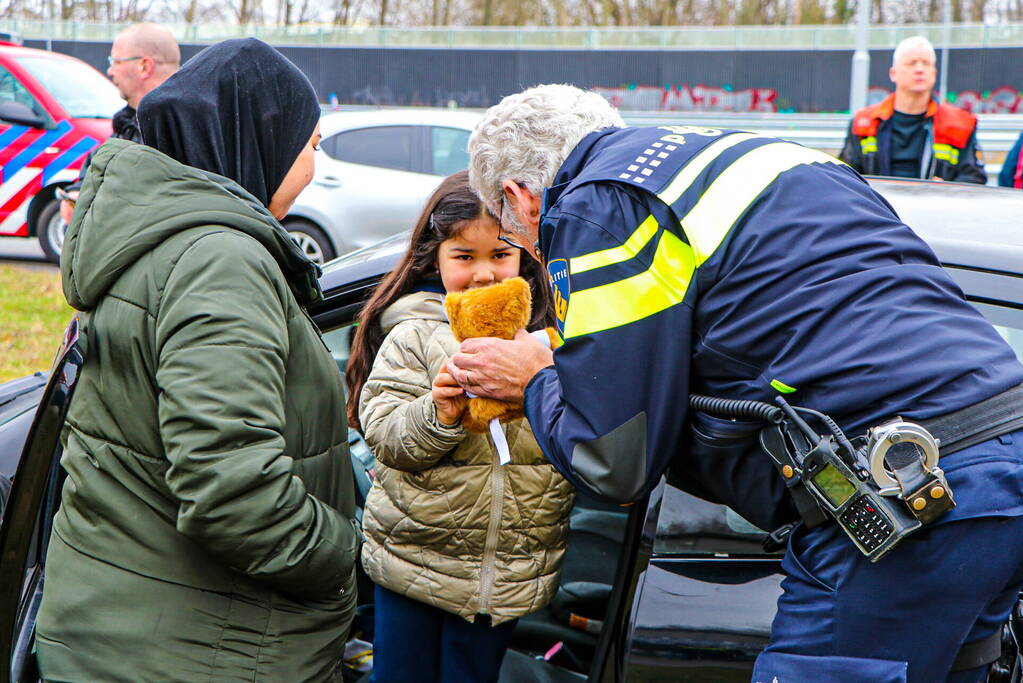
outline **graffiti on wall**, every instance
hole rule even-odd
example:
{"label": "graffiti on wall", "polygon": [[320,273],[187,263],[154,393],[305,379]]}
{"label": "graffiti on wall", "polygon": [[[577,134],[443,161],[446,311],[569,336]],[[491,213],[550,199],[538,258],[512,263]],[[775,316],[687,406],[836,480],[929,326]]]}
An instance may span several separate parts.
{"label": "graffiti on wall", "polygon": [[752,88],[735,90],[728,86],[720,88],[699,84],[690,86],[689,84],[659,86],[633,85],[618,87],[595,86],[592,90],[603,96],[616,108],[629,110],[752,112],[776,112],[777,91],[769,88]]}
{"label": "graffiti on wall", "polygon": [[[1023,94],[1010,86],[1003,86],[992,90],[981,92],[973,90],[965,90],[948,93],[948,102],[976,114],[1000,114],[1023,113]],[[868,103],[872,104],[880,102],[889,94],[890,90],[876,86],[869,89]]]}
{"label": "graffiti on wall", "polygon": [[1014,88],[1004,86],[982,93],[971,90],[967,90],[949,94],[949,101],[958,106],[974,113],[1023,113],[1023,96]]}

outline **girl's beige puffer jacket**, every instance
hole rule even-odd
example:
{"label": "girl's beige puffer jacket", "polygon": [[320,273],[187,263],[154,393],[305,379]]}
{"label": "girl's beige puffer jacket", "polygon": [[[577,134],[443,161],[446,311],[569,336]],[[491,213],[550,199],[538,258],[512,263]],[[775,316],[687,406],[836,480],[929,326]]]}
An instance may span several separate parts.
{"label": "girl's beige puffer jacket", "polygon": [[419,291],[402,297],[385,311],[381,321],[386,336],[360,398],[360,418],[368,444],[378,460],[377,475],[365,505],[363,564],[372,581],[388,589],[471,620],[479,613],[488,613],[495,624],[528,614],[542,608],[554,595],[568,534],[568,516],[575,496],[571,485],[545,460],[524,418],[504,425],[513,461],[501,467],[489,435],[470,434],[459,426],[448,428],[438,422],[430,391],[433,379],[458,347],[443,312],[443,294]]}

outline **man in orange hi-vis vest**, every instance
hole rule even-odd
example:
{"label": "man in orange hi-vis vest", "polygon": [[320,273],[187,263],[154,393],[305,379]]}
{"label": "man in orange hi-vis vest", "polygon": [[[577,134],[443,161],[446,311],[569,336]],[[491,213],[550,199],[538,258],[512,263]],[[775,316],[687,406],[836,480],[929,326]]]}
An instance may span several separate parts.
{"label": "man in orange hi-vis vest", "polygon": [[921,35],[904,39],[895,50],[889,76],[895,86],[895,91],[879,103],[857,111],[851,123],[840,158],[862,174],[932,179],[985,184],[987,180],[976,137],[977,119],[973,114],[947,104],[938,104],[932,93],[936,78],[936,56],[932,44]]}

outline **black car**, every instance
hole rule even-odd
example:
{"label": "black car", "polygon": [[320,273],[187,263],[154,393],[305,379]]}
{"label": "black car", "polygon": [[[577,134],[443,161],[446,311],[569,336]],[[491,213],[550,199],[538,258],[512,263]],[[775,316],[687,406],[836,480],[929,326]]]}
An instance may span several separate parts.
{"label": "black car", "polygon": [[[549,607],[518,622],[501,681],[697,681],[704,683],[749,682],[754,658],[767,643],[781,585],[780,552],[764,550],[766,535],[728,508],[687,495],[670,482],[686,473],[669,471],[658,487],[645,499],[628,506],[615,506],[581,497],[571,515],[571,533],[559,590]],[[31,649],[34,619],[41,593],[49,525],[59,500],[61,476],[57,438],[68,394],[82,360],[68,343],[49,380],[41,374],[0,385],[0,500],[7,498],[7,487],[14,478],[0,528],[0,642],[12,665],[0,675],[0,681],[36,681]],[[1023,212],[1023,194],[1012,190],[933,182],[872,179],[871,183],[930,244],[967,297],[1023,357]],[[370,291],[405,250],[407,235],[399,235],[328,263],[320,280],[326,298],[310,311],[341,370],[347,359],[353,319]],[[361,500],[371,482],[373,458],[356,432],[350,438]],[[1008,627],[1004,639],[1005,661],[995,665],[989,681],[1008,681],[1015,651]],[[372,605],[363,604],[355,625],[365,639],[372,639]],[[361,600],[372,601],[372,590],[361,590]],[[878,339],[880,345],[898,340]]]}

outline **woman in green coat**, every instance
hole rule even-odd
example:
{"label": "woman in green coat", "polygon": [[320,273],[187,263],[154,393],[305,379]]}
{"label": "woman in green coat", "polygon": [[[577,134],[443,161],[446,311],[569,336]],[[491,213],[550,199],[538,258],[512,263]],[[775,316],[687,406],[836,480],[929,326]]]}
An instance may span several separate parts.
{"label": "woman in green coat", "polygon": [[67,234],[61,266],[65,296],[82,315],[87,358],[65,428],[63,465],[68,475],[48,551],[46,584],[37,627],[38,658],[47,681],[315,681],[339,679],[339,659],[355,606],[354,567],[358,549],[340,375],[303,307],[320,298],[316,270],[277,222],[311,178],[319,108],[310,83],[295,66],[266,44],[249,38],[212,45],[142,101],[137,114],[146,145],[111,139],[95,156]]}

